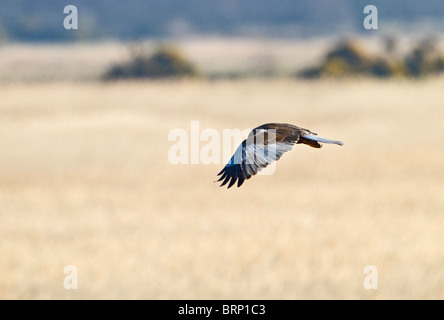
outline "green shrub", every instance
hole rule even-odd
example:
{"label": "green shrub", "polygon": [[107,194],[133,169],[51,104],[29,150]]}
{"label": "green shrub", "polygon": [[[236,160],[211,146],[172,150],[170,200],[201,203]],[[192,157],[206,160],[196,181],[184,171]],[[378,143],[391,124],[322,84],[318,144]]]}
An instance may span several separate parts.
{"label": "green shrub", "polygon": [[365,73],[369,73],[372,68],[373,61],[361,46],[356,41],[344,41],[328,52],[320,66],[304,70],[299,74],[303,77],[310,78],[316,78],[325,76],[330,77],[341,77]]}
{"label": "green shrub", "polygon": [[354,71],[363,70],[367,68],[371,62],[369,57],[364,48],[361,47],[357,42],[353,41],[346,41],[337,46],[337,47],[328,53],[325,60],[325,63],[329,63],[331,60],[335,60],[340,59],[344,62],[344,65],[347,65],[349,70],[353,72]]}
{"label": "green shrub", "polygon": [[436,42],[431,40],[421,41],[404,59],[397,59],[393,56],[388,55],[382,56],[372,56],[362,47],[356,42],[352,41],[346,41],[341,43],[327,53],[322,63],[318,66],[303,70],[297,75],[307,78],[357,76],[369,76],[381,78],[396,76],[404,76],[417,77],[444,72],[444,58],[437,48]]}
{"label": "green shrub", "polygon": [[198,73],[194,65],[185,58],[178,50],[168,47],[160,47],[152,54],[148,54],[142,51],[137,52],[128,63],[114,65],[105,73],[104,78],[106,80],[110,80],[134,78],[136,79],[145,78],[164,78],[187,77],[192,77],[197,75]]}

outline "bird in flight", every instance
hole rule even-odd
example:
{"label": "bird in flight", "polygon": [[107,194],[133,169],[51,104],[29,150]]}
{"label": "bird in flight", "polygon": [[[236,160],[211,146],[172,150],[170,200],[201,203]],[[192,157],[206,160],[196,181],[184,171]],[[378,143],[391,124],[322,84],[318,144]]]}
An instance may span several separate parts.
{"label": "bird in flight", "polygon": [[237,182],[237,186],[240,187],[246,179],[249,179],[271,163],[278,160],[286,152],[291,150],[295,144],[305,144],[314,148],[322,148],[321,143],[336,144],[341,146],[345,144],[340,141],[332,140],[320,137],[315,132],[289,124],[281,123],[268,123],[255,128],[249,133],[248,138],[241,143],[225,167],[219,172],[218,176],[222,176],[216,181],[222,181],[221,187],[228,183],[228,188],[232,187]]}

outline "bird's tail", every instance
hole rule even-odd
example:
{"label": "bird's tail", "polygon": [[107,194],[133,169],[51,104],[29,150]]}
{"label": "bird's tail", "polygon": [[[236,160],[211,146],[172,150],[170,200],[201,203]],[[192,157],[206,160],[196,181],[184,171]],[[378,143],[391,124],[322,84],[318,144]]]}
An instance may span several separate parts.
{"label": "bird's tail", "polygon": [[302,137],[309,140],[319,142],[331,144],[336,144],[341,146],[345,144],[344,143],[340,141],[333,140],[321,137],[314,134],[304,134],[300,136]]}

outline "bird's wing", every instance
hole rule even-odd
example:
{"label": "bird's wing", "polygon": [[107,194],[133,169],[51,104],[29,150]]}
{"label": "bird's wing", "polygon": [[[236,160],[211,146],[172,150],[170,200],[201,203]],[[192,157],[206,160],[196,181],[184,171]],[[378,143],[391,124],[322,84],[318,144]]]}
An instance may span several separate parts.
{"label": "bird's wing", "polygon": [[218,175],[221,175],[218,181],[223,181],[221,186],[223,186],[229,182],[228,189],[238,181],[238,188],[242,185],[245,180],[256,174],[271,163],[280,159],[281,156],[286,152],[292,149],[297,140],[289,142],[283,141],[276,142],[276,138],[273,142],[268,143],[262,139],[257,139],[257,135],[255,135],[253,140],[251,136],[241,143],[227,164]]}

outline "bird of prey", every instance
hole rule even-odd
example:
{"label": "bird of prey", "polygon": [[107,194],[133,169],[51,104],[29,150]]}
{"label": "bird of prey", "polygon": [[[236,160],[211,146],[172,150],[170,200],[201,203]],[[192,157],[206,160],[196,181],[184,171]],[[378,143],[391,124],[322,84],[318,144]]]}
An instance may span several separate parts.
{"label": "bird of prey", "polygon": [[248,138],[241,143],[225,167],[219,172],[218,176],[222,176],[216,181],[222,181],[221,187],[228,183],[228,189],[236,183],[239,188],[246,179],[250,178],[258,172],[273,162],[279,160],[284,153],[291,150],[295,144],[305,144],[314,148],[322,148],[321,143],[336,144],[342,146],[344,143],[340,141],[332,140],[320,137],[314,132],[294,125],[283,123],[269,123],[254,128],[249,134]]}

